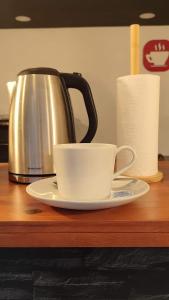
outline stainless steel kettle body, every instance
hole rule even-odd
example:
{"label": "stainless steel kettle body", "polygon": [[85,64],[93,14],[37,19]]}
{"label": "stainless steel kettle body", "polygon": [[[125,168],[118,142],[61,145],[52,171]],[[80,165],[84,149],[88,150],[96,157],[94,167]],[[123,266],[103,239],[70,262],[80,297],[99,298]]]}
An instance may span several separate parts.
{"label": "stainless steel kettle body", "polygon": [[90,88],[86,80],[78,74],[59,73],[57,70],[48,68],[36,68],[25,70],[19,73],[17,78],[16,87],[11,100],[9,123],[9,180],[24,183],[29,183],[40,178],[50,176],[55,174],[53,163],[53,144],[76,142],[73,114],[68,88],[76,88],[82,92],[89,120],[89,127],[85,137],[83,138],[82,142],[90,142],[94,136],[97,128],[97,116]]}

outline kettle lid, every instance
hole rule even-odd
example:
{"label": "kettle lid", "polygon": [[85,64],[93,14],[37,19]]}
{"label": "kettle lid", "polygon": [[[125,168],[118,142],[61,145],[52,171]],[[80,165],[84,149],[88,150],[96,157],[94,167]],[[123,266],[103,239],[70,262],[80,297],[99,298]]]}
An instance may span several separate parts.
{"label": "kettle lid", "polygon": [[16,75],[18,76],[22,75],[35,74],[41,74],[41,75],[45,74],[50,75],[54,75],[59,76],[60,72],[53,68],[41,67],[37,67],[39,68],[31,68],[23,70]]}

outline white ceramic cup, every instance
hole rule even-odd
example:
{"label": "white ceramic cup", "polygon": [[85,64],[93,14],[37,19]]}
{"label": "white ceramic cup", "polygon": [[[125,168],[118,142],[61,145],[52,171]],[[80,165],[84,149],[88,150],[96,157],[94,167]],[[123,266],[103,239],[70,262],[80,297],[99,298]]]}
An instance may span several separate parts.
{"label": "white ceramic cup", "polygon": [[[112,180],[127,170],[134,163],[136,155],[134,149],[129,146],[122,146],[118,148],[116,145],[109,144],[93,143],[74,143],[72,144],[59,144],[54,146],[54,159],[58,189],[61,196],[66,199],[81,200],[92,200],[105,199],[109,197],[111,192]],[[125,166],[121,169],[114,173],[114,168],[116,155],[123,150],[127,150],[132,153],[132,157],[130,162]]]}

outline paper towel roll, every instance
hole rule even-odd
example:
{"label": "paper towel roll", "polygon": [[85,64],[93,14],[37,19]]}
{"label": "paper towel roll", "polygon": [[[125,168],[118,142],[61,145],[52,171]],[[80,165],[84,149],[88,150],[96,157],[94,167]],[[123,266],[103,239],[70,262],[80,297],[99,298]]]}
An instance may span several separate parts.
{"label": "paper towel roll", "polygon": [[[120,77],[117,80],[117,146],[126,145],[130,145],[136,150],[137,156],[136,163],[124,174],[131,176],[150,176],[155,175],[158,171],[158,137],[159,115],[159,103],[160,81],[160,77],[156,75],[142,74],[132,75]],[[120,168],[127,163],[130,158],[129,153],[125,152],[117,159],[117,168]]]}

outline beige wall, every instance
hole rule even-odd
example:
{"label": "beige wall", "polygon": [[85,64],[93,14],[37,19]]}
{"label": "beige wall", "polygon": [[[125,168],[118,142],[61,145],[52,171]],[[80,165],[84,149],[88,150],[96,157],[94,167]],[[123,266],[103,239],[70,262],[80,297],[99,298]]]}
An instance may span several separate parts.
{"label": "beige wall", "polygon": [[[6,82],[10,80],[15,80],[17,72],[25,68],[43,66],[56,68],[60,71],[67,72],[81,72],[88,81],[92,89],[99,120],[98,130],[94,141],[106,142],[111,143],[116,141],[115,134],[115,83],[118,76],[129,74],[129,28],[125,27],[101,27],[99,28],[75,28],[53,29],[14,29],[0,30],[0,38],[1,42],[0,51],[0,114],[7,114],[9,109],[8,95],[6,89]],[[160,119],[159,151],[165,154],[169,154],[169,139],[168,135],[169,127],[169,72],[160,73],[161,79]],[[78,92],[71,92],[73,99],[73,105],[76,118],[77,134],[79,140],[84,133],[87,121],[82,100]],[[169,35],[169,26],[142,27],[141,32],[141,41],[142,45],[147,41],[153,39],[168,39]],[[142,65],[141,72],[146,74],[146,71]]]}

